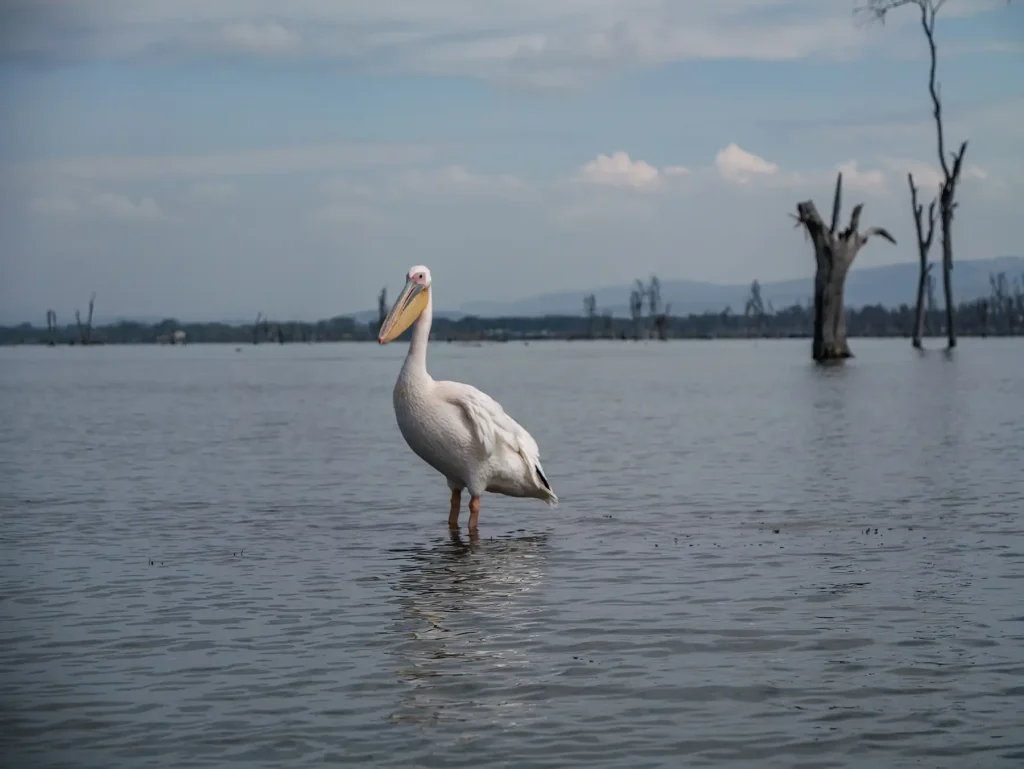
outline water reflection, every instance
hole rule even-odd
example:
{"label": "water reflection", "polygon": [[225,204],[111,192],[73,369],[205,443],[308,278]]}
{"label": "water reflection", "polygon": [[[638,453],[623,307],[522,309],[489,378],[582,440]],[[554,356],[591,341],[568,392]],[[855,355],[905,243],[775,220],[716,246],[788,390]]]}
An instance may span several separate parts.
{"label": "water reflection", "polygon": [[523,705],[508,701],[506,694],[524,675],[530,675],[529,640],[541,632],[541,603],[530,594],[543,584],[549,551],[548,533],[521,534],[490,538],[467,538],[457,531],[427,545],[392,551],[401,559],[395,584],[400,612],[395,624],[399,638],[394,648],[398,678],[407,686],[392,717],[394,721],[429,723],[470,720],[478,724],[513,722],[522,717]]}

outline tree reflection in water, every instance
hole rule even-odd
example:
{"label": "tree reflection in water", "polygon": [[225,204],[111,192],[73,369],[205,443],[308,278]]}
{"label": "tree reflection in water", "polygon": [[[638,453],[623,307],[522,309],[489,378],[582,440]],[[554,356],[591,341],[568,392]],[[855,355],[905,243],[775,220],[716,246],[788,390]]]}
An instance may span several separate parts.
{"label": "tree reflection in water", "polygon": [[393,551],[401,559],[394,585],[402,611],[395,623],[400,638],[393,649],[398,659],[397,677],[408,686],[392,717],[394,721],[425,723],[472,721],[479,724],[510,723],[522,718],[525,703],[515,702],[511,692],[528,673],[532,682],[537,681],[529,657],[531,641],[538,636],[550,610],[540,599],[537,589],[543,586],[549,549],[548,534],[524,534],[469,540],[455,530],[441,542]]}

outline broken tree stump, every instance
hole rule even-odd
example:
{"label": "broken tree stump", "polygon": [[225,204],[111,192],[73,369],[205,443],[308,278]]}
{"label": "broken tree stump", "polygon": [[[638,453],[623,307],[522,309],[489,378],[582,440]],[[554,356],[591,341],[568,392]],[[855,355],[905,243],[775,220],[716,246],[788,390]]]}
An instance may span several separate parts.
{"label": "broken tree stump", "polygon": [[847,342],[844,300],[845,280],[857,254],[871,236],[878,235],[895,244],[895,240],[888,231],[880,227],[870,227],[861,234],[858,230],[863,204],[857,204],[852,211],[849,227],[841,232],[839,226],[841,208],[842,172],[837,175],[831,227],[826,227],[819,214],[813,201],[809,200],[797,204],[797,226],[803,225],[814,246],[816,269],[814,284],[814,323],[812,349],[812,360],[822,363],[853,357]]}

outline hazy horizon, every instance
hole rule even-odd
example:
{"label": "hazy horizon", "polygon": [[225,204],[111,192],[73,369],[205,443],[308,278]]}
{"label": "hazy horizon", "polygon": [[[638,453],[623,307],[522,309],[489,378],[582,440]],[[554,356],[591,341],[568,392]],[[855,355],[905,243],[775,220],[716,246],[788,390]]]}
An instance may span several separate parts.
{"label": "hazy horizon", "polygon": [[[552,0],[473,7],[449,0],[360,4],[296,0],[285,8],[266,0],[126,5],[115,0],[45,6],[17,0],[0,11],[0,91],[7,109],[0,130],[0,300],[3,322],[40,322],[49,307],[66,320],[96,292],[98,317],[252,318],[259,311],[277,318],[313,319],[370,310],[382,285],[394,296],[409,265],[427,263],[434,272],[439,309],[625,284],[647,276],[728,284],[811,278],[812,248],[787,215],[807,197],[827,212],[837,169],[844,172],[844,224],[854,203],[864,202],[863,226],[886,226],[900,244],[872,241],[859,256],[855,270],[917,259],[905,177],[910,169],[928,195],[938,180],[928,94],[926,46],[913,11],[894,13],[885,25],[859,23],[854,0],[696,0],[692,3]],[[949,0],[938,20],[939,68],[949,146],[970,139],[954,233],[957,259],[1022,254],[1017,222],[1024,184],[1024,152],[1016,127],[1024,123],[1024,8],[997,0]]]}
{"label": "hazy horizon", "polygon": [[[627,284],[583,287],[558,292],[506,299],[481,304],[441,305],[434,309],[436,315],[446,317],[475,316],[490,318],[582,315],[582,298],[591,293],[598,299],[597,313],[609,313],[616,317],[628,317],[628,296],[635,284]],[[880,304],[891,309],[910,302],[911,294],[916,290],[917,262],[897,262],[852,270],[847,286],[847,307],[851,309]],[[668,276],[657,276],[661,283],[662,305],[669,305],[672,316],[683,316],[731,307],[738,312],[749,295],[751,282],[723,283],[696,281]],[[959,260],[957,303],[968,302],[989,295],[989,276],[1000,271],[1006,273],[1012,289],[1024,284],[1024,256],[1007,256]],[[251,324],[256,316],[232,316],[214,311],[205,317],[185,316],[175,312],[128,315],[104,310],[101,297],[97,294],[94,326],[122,321],[156,323],[171,319],[184,323],[208,323]],[[777,281],[759,281],[763,300],[778,310],[810,300],[814,274]],[[261,311],[259,316],[271,322],[315,322],[346,316],[358,320],[374,320],[378,312],[374,301],[361,308],[334,312],[321,316],[272,317]],[[89,297],[85,296],[79,305],[57,313],[59,326],[73,325],[75,309],[86,315]],[[36,327],[45,327],[41,318],[6,319],[0,310],[0,326],[12,327],[27,322]],[[892,287],[893,269],[906,274]],[[389,307],[396,294],[389,292],[386,298]],[[688,292],[684,298],[678,295],[680,289]],[[801,286],[794,295],[793,284]],[[643,276],[646,283],[652,276]]]}

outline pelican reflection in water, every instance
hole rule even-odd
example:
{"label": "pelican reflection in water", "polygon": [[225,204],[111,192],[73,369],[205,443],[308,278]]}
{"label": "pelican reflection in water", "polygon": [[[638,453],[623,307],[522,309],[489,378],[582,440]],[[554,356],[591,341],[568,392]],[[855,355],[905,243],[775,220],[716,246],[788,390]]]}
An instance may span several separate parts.
{"label": "pelican reflection in water", "polygon": [[543,584],[549,549],[547,533],[466,540],[456,530],[443,542],[396,551],[405,562],[397,570],[396,588],[402,613],[397,625],[404,640],[398,644],[399,678],[410,687],[392,718],[397,721],[431,722],[457,720],[506,722],[523,717],[522,704],[495,692],[495,685],[505,680],[513,686],[518,672],[530,668],[531,680],[538,676],[529,659],[530,639],[546,625],[545,607],[529,594]]}
{"label": "pelican reflection in water", "polygon": [[410,346],[393,391],[393,404],[400,431],[413,452],[445,477],[451,493],[448,523],[453,530],[458,527],[462,489],[469,489],[470,495],[468,528],[477,530],[481,495],[486,491],[514,497],[536,498],[554,506],[558,499],[542,468],[537,444],[533,437],[492,398],[473,386],[458,382],[434,380],[426,370],[426,353],[432,320],[432,280],[429,268],[417,264],[407,273],[405,286],[380,328],[378,338],[380,345],[394,340],[415,322]]}

